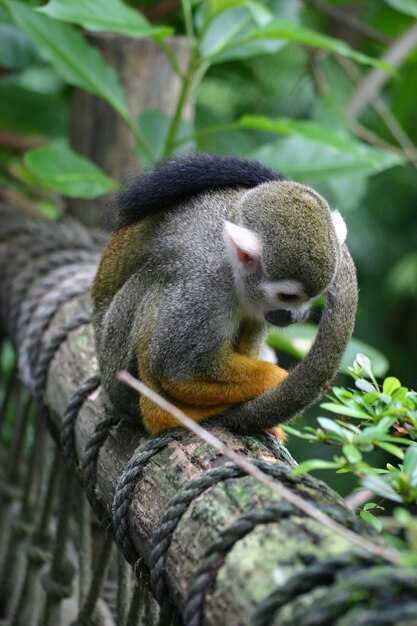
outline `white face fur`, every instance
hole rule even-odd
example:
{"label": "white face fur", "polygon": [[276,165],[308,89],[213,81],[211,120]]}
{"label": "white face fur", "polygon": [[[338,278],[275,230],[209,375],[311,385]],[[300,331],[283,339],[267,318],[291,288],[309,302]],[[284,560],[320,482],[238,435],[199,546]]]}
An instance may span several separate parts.
{"label": "white face fur", "polygon": [[[224,227],[224,238],[232,266],[238,293],[245,299],[244,277],[256,271],[262,256],[262,242],[257,233],[245,227],[226,221]],[[267,311],[275,309],[285,309],[293,312],[295,319],[302,319],[310,306],[311,301],[304,292],[302,284],[294,280],[283,280],[281,281],[265,281],[259,286],[264,296],[259,304],[260,310],[256,312],[263,316]],[[347,233],[346,225],[339,211],[335,210],[331,213],[336,235],[340,245],[344,243]]]}

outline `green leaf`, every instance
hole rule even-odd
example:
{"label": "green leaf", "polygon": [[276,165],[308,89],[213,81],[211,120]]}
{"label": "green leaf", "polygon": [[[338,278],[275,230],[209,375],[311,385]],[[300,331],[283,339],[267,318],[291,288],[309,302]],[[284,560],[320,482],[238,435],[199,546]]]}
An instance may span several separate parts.
{"label": "green leaf", "polygon": [[385,415],[385,416],[381,418],[378,422],[377,427],[381,432],[388,432],[396,421],[396,417],[389,416]]}
{"label": "green leaf", "polygon": [[273,21],[274,17],[273,13],[262,4],[254,0],[245,0],[245,6],[247,7],[258,26],[263,27],[267,26],[271,22]]}
{"label": "green leaf", "polygon": [[401,12],[411,16],[417,19],[417,0],[385,0],[388,5],[397,10]]}
{"label": "green leaf", "polygon": [[384,442],[387,441],[391,442],[398,445],[398,444],[402,444],[408,446],[413,446],[417,444],[412,440],[412,439],[404,437],[392,437],[388,435],[384,435],[383,440]]}
{"label": "green leaf", "polygon": [[70,84],[75,85],[104,99],[130,124],[134,123],[127,108],[123,92],[116,73],[113,68],[106,63],[98,50],[89,44],[79,32],[72,27],[40,14],[24,4],[11,0],[3,0],[17,25],[28,35],[38,48],[40,52]]}
{"label": "green leaf", "polygon": [[279,170],[289,177],[301,181],[327,180],[335,177],[346,176],[370,176],[405,162],[401,157],[375,148],[368,148],[369,152],[360,158],[349,153],[330,147],[300,137],[296,136],[265,144],[251,152],[250,157],[273,169]]}
{"label": "green leaf", "polygon": [[412,480],[413,486],[417,485],[417,445],[411,445],[407,450],[404,460],[404,471],[410,475]]}
{"label": "green leaf", "polygon": [[402,449],[390,443],[380,441],[376,441],[375,444],[378,447],[384,450],[402,460],[404,459],[404,453]]}
{"label": "green leaf", "polygon": [[360,158],[367,152],[369,146],[353,138],[344,131],[339,132],[319,124],[317,122],[305,120],[295,120],[291,118],[270,118],[265,116],[253,115],[244,115],[238,121],[239,125],[245,128],[250,128],[274,133],[282,135],[296,135],[312,141],[316,143],[332,147],[342,152],[348,153]]}
{"label": "green leaf", "polygon": [[389,368],[389,362],[385,355],[375,348],[366,343],[355,338],[352,338],[349,342],[342,361],[341,371],[348,373],[350,364],[354,361],[358,353],[364,354],[372,364],[372,369],[375,376],[380,377],[385,375]]}
{"label": "green leaf", "polygon": [[110,178],[99,168],[90,161],[76,153],[63,143],[57,143],[44,148],[38,148],[25,153],[24,161],[29,170],[39,178],[41,182],[51,189],[71,198],[93,198],[118,189],[118,184]]}
{"label": "green leaf", "polygon": [[362,391],[366,392],[367,393],[374,393],[377,391],[374,385],[368,381],[364,379],[359,379],[355,381],[355,386]]}
{"label": "green leaf", "polygon": [[387,63],[373,58],[354,50],[345,42],[339,39],[336,39],[290,21],[277,19],[268,23],[266,27],[252,33],[251,39],[282,39],[286,41],[314,47],[327,50],[342,56],[351,58],[359,63],[373,66],[388,71],[392,70],[391,66]]}
{"label": "green leaf", "polygon": [[352,392],[348,389],[341,387],[333,386],[332,389],[333,394],[343,403],[348,400],[352,400],[354,396]]}
{"label": "green leaf", "polygon": [[401,386],[393,392],[392,397],[392,399],[398,401],[396,400],[404,401],[406,397],[409,392],[408,388],[404,387]]}
{"label": "green leaf", "polygon": [[364,419],[368,419],[371,417],[365,412],[360,410],[360,409],[349,406],[344,405],[325,402],[325,403],[320,404],[320,407],[331,412],[342,415]]}
{"label": "green leaf", "polygon": [[374,426],[368,426],[362,430],[356,439],[356,442],[361,445],[371,443],[376,445],[382,437],[384,433],[379,427],[379,424]]}
{"label": "green leaf", "polygon": [[138,38],[147,36],[156,37],[163,37],[172,33],[172,29],[165,26],[154,26],[138,11],[118,0],[70,0],[51,0],[48,4],[37,9],[38,11],[58,20],[77,24],[90,31],[102,31],[115,32]]}
{"label": "green leaf", "polygon": [[380,398],[381,397],[379,393],[365,393],[363,397],[363,400],[368,404],[372,404],[379,400]]}
{"label": "green leaf", "polygon": [[303,432],[296,429],[295,429],[287,424],[282,424],[281,427],[286,433],[290,434],[299,438],[304,439],[311,441],[316,441],[318,437],[314,434]]}
{"label": "green leaf", "polygon": [[366,375],[372,380],[374,378],[374,374],[371,361],[370,358],[366,355],[362,353],[358,353],[356,356],[355,363],[355,367],[361,368]]}
{"label": "green leaf", "polygon": [[359,463],[362,459],[362,455],[360,451],[353,445],[349,444],[345,445],[344,445],[342,449],[343,453],[349,462],[350,464],[354,464]]}
{"label": "green leaf", "polygon": [[250,27],[251,17],[248,11],[242,7],[237,7],[225,12],[218,14],[212,19],[201,40],[200,45],[200,54],[202,58],[207,59],[213,62],[220,60],[219,56],[228,44],[238,35]]}
{"label": "green leaf", "polygon": [[404,162],[401,157],[377,148],[371,147],[356,139],[345,132],[338,132],[311,121],[295,120],[287,118],[270,118],[263,116],[245,115],[236,122],[238,127],[263,131],[291,137],[264,145],[253,152],[251,156],[266,165],[279,170],[291,177],[299,179],[328,179],[334,177],[353,175],[365,176],[374,174]]}
{"label": "green leaf", "polygon": [[0,63],[3,68],[19,68],[39,60],[31,42],[23,32],[11,24],[0,23]]}
{"label": "green leaf", "polygon": [[[287,45],[285,40],[274,38],[258,39],[253,35],[274,20],[274,16],[270,9],[265,7],[263,3],[252,0],[222,0],[212,3],[212,12],[204,11],[206,17],[199,21],[209,25],[204,31],[200,45],[200,53],[203,58],[210,58],[210,63],[218,63],[233,60],[241,60],[253,57],[258,55],[273,54]],[[298,9],[297,3],[281,3],[281,6],[274,6],[274,11],[297,21]]]}
{"label": "green leaf", "polygon": [[67,101],[62,96],[40,94],[19,87],[0,85],[0,129],[13,130],[19,132],[24,132],[47,137],[64,136],[68,131],[69,113]]}
{"label": "green leaf", "polygon": [[339,464],[335,462],[332,462],[319,459],[311,459],[303,462],[294,470],[290,473],[294,476],[304,474],[313,470],[324,469],[334,469],[339,467]]}
{"label": "green leaf", "polygon": [[321,427],[324,431],[329,432],[335,435],[343,441],[349,441],[352,437],[351,432],[339,425],[331,419],[324,417],[318,417],[317,420]]}
{"label": "green leaf", "polygon": [[343,423],[344,429],[345,427],[348,431],[349,430],[356,435],[360,433],[361,431],[362,430],[353,424],[347,421],[344,421]]}
{"label": "green leaf", "polygon": [[385,510],[384,509],[384,508],[377,503],[373,502],[366,502],[368,503],[364,504],[363,509],[367,511],[373,509]]}
{"label": "green leaf", "polygon": [[210,14],[213,16],[217,14],[237,7],[241,7],[245,5],[245,0],[209,0]]}
{"label": "green leaf", "polygon": [[[261,53],[268,53],[276,51],[275,46],[291,42],[327,50],[345,57],[349,57],[360,63],[377,67],[386,71],[393,71],[389,64],[354,50],[344,41],[327,36],[289,20],[281,19],[266,19],[265,12],[261,18],[259,10],[255,14],[252,7],[252,24],[245,16],[248,12],[241,8],[235,8],[230,11],[218,15],[210,24],[203,38],[201,45],[201,55],[212,63],[239,58]],[[216,31],[225,32],[226,22],[234,23],[235,27],[232,31],[229,27],[227,37],[220,33],[216,40]],[[260,45],[259,49],[256,44]]]}
{"label": "green leaf", "polygon": [[380,520],[369,512],[365,510],[361,510],[359,514],[361,519],[370,526],[376,530],[376,532],[380,533],[382,529],[382,524]]}
{"label": "green leaf", "polygon": [[383,385],[383,393],[392,396],[395,391],[400,388],[401,388],[401,384],[399,380],[397,378],[393,377],[388,377],[384,380]]}
{"label": "green leaf", "polygon": [[385,481],[382,477],[371,474],[365,474],[364,478],[361,481],[362,485],[366,488],[371,490],[374,493],[380,496],[397,502],[401,502],[403,501],[401,497],[386,480]]}

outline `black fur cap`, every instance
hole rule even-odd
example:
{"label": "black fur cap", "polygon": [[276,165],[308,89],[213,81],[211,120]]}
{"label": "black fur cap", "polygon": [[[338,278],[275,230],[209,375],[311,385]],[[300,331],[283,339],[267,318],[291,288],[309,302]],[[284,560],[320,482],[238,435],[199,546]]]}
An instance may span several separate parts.
{"label": "black fur cap", "polygon": [[117,228],[128,226],[150,215],[165,211],[174,205],[190,197],[207,191],[235,187],[252,188],[262,183],[280,180],[286,180],[284,176],[271,170],[256,162],[233,157],[204,153],[193,153],[183,156],[170,158],[158,163],[152,171],[141,175],[131,186],[128,190],[119,195],[117,201]]}

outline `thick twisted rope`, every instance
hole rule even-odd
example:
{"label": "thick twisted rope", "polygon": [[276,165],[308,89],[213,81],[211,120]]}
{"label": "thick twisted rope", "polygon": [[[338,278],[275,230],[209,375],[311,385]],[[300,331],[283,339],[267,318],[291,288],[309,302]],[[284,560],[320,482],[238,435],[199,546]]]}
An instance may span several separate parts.
{"label": "thick twisted rope", "polygon": [[[13,239],[23,239],[32,243],[42,240],[46,241],[50,241],[50,231],[44,226],[49,223],[42,218],[37,219],[31,217],[27,217],[21,213],[16,212],[16,209],[4,203],[0,202],[0,241],[9,241]],[[77,220],[69,216],[53,222],[54,238],[59,240],[63,247],[70,247],[72,243],[79,247],[84,247],[85,249],[100,250],[103,246],[108,237],[107,235],[89,230]]]}
{"label": "thick twisted rope", "polygon": [[88,294],[91,282],[91,275],[89,272],[87,275],[74,277],[60,284],[48,299],[40,304],[30,323],[21,351],[20,368],[22,377],[29,385],[32,390],[33,386],[32,373],[35,370],[38,357],[41,350],[43,333],[45,332],[58,309],[64,304],[73,298]]}
{"label": "thick twisted rope", "polygon": [[96,492],[97,466],[99,453],[107,438],[112,429],[120,423],[122,417],[112,414],[97,423],[92,436],[88,441],[85,450],[82,465],[82,469],[83,481],[85,486],[87,498],[96,515],[100,520],[107,516],[107,512],[97,497]]}
{"label": "thick twisted rope", "polygon": [[[238,478],[248,476],[245,472],[233,462],[228,462],[221,466],[204,472],[187,483],[169,503],[166,510],[159,523],[154,535],[152,552],[150,557],[151,583],[155,596],[161,603],[169,592],[164,577],[168,552],[175,531],[182,517],[192,502],[205,491],[222,481],[233,478]],[[253,459],[254,464],[265,472],[272,476],[281,478],[288,475],[289,469],[265,461]]]}
{"label": "thick twisted rope", "polygon": [[[41,299],[47,293],[53,290],[64,280],[85,269],[93,264],[94,258],[92,254],[82,250],[80,251],[60,251],[49,257],[39,259],[24,275],[16,290],[12,293],[10,302],[11,332],[19,345],[23,340],[33,314]],[[47,272],[43,279],[38,278]],[[37,285],[32,289],[34,281]],[[43,267],[45,271],[41,274]]]}
{"label": "thick twisted rope", "polygon": [[309,592],[316,587],[325,586],[329,586],[334,582],[336,575],[340,571],[345,571],[347,567],[353,572],[357,571],[360,567],[371,562],[365,555],[355,555],[351,553],[344,553],[338,555],[329,557],[318,562],[314,562],[305,568],[302,576],[293,576],[282,585],[279,590],[275,591],[271,594],[258,606],[253,619],[253,626],[268,626],[281,606],[304,594]]}
{"label": "thick twisted rope", "polygon": [[[300,511],[285,501],[271,503],[262,508],[247,513],[238,518],[234,523],[227,527],[220,533],[218,538],[207,550],[204,556],[203,562],[190,589],[185,608],[185,626],[200,626],[203,615],[205,599],[208,590],[212,588],[219,568],[229,552],[237,542],[254,529],[257,525],[275,522],[294,515],[298,515]],[[283,483],[306,486],[310,483],[310,486],[316,482],[310,476],[292,477],[288,467],[273,464],[263,461],[255,463],[264,471]],[[345,513],[323,502],[316,503],[317,507],[331,517],[339,522],[345,522]],[[351,523],[355,523],[357,519],[351,516]]]}
{"label": "thick twisted rope", "polygon": [[[63,245],[61,241],[54,239],[31,241],[30,246],[14,247],[9,250],[9,259],[10,267],[13,267],[13,272],[6,274],[3,280],[3,289],[9,293],[13,292],[12,285],[16,277],[38,259],[42,258],[53,253],[62,252]],[[77,250],[85,250],[84,245],[73,243],[73,247]],[[7,306],[7,302],[3,302],[3,307]]]}
{"label": "thick twisted rope", "polygon": [[33,386],[34,394],[38,402],[41,402],[46,386],[48,371],[52,361],[62,344],[67,340],[70,333],[84,325],[91,323],[91,317],[89,313],[82,313],[60,327],[56,333],[42,348],[33,377]]}
{"label": "thick twisted rope", "polygon": [[[409,572],[404,573],[385,565],[376,565],[378,560],[365,554],[357,554],[350,552],[326,558],[308,565],[303,571],[303,575],[293,575],[277,590],[270,594],[257,608],[253,617],[253,626],[269,626],[276,622],[276,616],[281,626],[291,626],[296,619],[297,626],[320,626],[324,624],[337,624],[339,617],[351,626],[368,626],[376,624],[392,624],[401,622],[401,617],[417,617],[416,607],[417,577],[411,578]],[[291,620],[279,615],[280,609],[289,605],[305,594],[314,593],[314,589],[329,588],[321,597],[313,612],[306,611],[303,606],[291,613]],[[400,588],[403,592],[401,596],[401,611],[398,606],[397,595]],[[346,613],[350,609],[353,618],[347,620]],[[367,600],[371,601],[372,607],[363,606]],[[383,596],[375,594],[383,588]],[[356,604],[360,604],[359,612]]]}
{"label": "thick twisted rope", "polygon": [[202,622],[205,598],[209,588],[212,584],[218,569],[227,554],[237,541],[253,530],[257,525],[270,523],[284,519],[292,515],[296,512],[293,506],[284,501],[272,503],[261,509],[252,511],[242,516],[220,533],[218,539],[206,552],[202,566],[197,573],[189,591],[185,607],[185,626],[199,626]]}
{"label": "thick twisted rope", "polygon": [[101,385],[100,373],[96,371],[84,379],[79,385],[71,397],[67,405],[63,418],[61,426],[61,433],[60,437],[62,452],[68,464],[73,470],[77,471],[77,457],[75,443],[75,429],[76,419],[80,409],[90,394]]}
{"label": "thick twisted rope", "polygon": [[127,561],[132,564],[136,562],[139,557],[137,550],[131,539],[129,529],[129,510],[134,490],[148,460],[170,443],[179,439],[187,433],[179,429],[169,431],[149,440],[137,449],[129,461],[118,482],[113,502],[113,526],[115,530],[115,538],[123,553]]}

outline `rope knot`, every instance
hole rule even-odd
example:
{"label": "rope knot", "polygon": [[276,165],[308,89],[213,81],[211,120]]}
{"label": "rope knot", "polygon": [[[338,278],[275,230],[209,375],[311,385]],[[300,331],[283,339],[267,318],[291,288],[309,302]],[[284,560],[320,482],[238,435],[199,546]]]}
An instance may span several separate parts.
{"label": "rope knot", "polygon": [[48,595],[55,598],[61,599],[66,598],[71,596],[73,589],[73,578],[75,573],[75,569],[72,563],[67,560],[63,564],[60,572],[54,574],[50,571],[42,576],[42,585]]}

